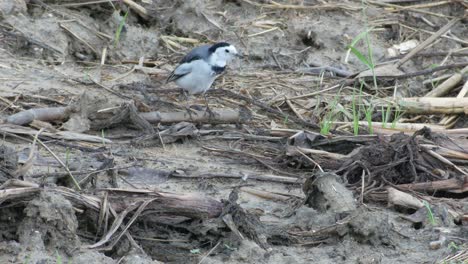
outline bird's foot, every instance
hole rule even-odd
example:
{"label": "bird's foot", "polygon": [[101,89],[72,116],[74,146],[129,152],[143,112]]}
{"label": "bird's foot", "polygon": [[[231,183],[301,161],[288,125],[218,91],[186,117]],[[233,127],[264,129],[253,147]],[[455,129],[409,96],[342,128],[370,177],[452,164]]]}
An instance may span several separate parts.
{"label": "bird's foot", "polygon": [[189,116],[191,121],[194,122],[194,120],[192,114],[198,115],[197,111],[190,108],[190,106],[186,106],[185,109]]}
{"label": "bird's foot", "polygon": [[212,111],[211,108],[207,107],[205,111],[206,114],[207,112],[209,116],[209,120],[215,119],[218,114]]}
{"label": "bird's foot", "polygon": [[209,117],[209,119],[210,121],[215,119],[218,114],[211,110],[211,108],[209,106],[207,101],[205,101],[205,114],[208,113]]}

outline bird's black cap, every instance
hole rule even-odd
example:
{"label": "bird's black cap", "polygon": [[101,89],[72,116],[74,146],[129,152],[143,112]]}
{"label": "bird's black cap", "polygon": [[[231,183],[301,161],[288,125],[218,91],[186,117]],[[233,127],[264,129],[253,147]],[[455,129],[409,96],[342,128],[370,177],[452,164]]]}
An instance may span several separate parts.
{"label": "bird's black cap", "polygon": [[231,44],[224,42],[219,42],[213,45],[209,48],[209,52],[212,53],[216,51],[216,49],[223,47],[226,47],[231,45]]}

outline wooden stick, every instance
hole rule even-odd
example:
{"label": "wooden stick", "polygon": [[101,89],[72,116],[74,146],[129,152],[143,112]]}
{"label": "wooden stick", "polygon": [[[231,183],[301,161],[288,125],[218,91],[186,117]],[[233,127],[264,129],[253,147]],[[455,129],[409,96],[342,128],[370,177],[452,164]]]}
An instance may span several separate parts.
{"label": "wooden stick", "polygon": [[336,4],[306,5],[302,5],[280,4],[273,1],[270,2],[273,4],[264,4],[258,3],[248,0],[242,0],[242,1],[257,7],[272,9],[281,9],[302,10],[329,10],[342,9],[352,11],[356,11],[361,10],[361,7],[347,5],[341,4]]}
{"label": "wooden stick", "polygon": [[468,160],[468,153],[463,152],[450,149],[434,145],[426,144],[420,144],[421,146],[425,148],[430,149],[435,152],[444,157],[447,158],[459,159]]}
{"label": "wooden stick", "polygon": [[430,149],[431,148],[422,147],[424,151],[425,151],[430,155],[438,160],[449,167],[450,167],[453,169],[466,176],[468,176],[468,172],[467,172],[463,170],[441,155]]}
{"label": "wooden stick", "polygon": [[153,123],[172,123],[187,122],[210,123],[244,123],[250,119],[248,113],[241,110],[221,109],[211,109],[215,116],[210,116],[208,112],[204,111],[195,111],[190,115],[186,112],[154,112],[140,113],[140,116],[147,120],[148,122]]}
{"label": "wooden stick", "polygon": [[302,116],[297,110],[291,102],[290,100],[286,100],[286,102],[288,105],[298,118],[304,121],[304,118]]}
{"label": "wooden stick", "polygon": [[383,3],[380,1],[373,1],[369,0],[365,2],[367,2],[376,5],[387,7],[398,10],[405,9],[413,12],[431,15],[439,17],[450,17],[445,15],[431,12],[430,11],[422,10],[421,10],[417,8],[411,8],[411,6],[407,7],[406,8],[402,6],[389,3]]}
{"label": "wooden stick", "polygon": [[48,108],[39,108],[31,109],[19,112],[15,114],[11,115],[6,119],[7,123],[19,125],[23,125],[28,124],[34,120],[47,121],[58,121],[66,119],[70,115],[71,111],[71,107],[52,107]]}
{"label": "wooden stick", "polygon": [[[463,75],[467,73],[468,71],[468,65],[461,70],[461,71],[454,74],[448,79],[431,91],[424,96],[427,97],[440,97],[450,92],[457,84],[463,80]],[[460,96],[463,97],[465,96]]]}
{"label": "wooden stick", "polygon": [[[97,143],[104,143],[109,144],[113,142],[108,139],[99,136],[95,136],[86,134],[69,131],[58,131],[56,132],[42,132],[40,135],[50,137],[56,139],[66,140],[79,141],[83,141]],[[34,136],[37,132],[37,130],[27,127],[18,126],[9,124],[0,124],[0,132],[14,134],[29,135]]]}
{"label": "wooden stick", "polygon": [[401,111],[404,111],[405,113],[418,114],[468,114],[468,98],[429,97],[413,97],[409,98],[400,98],[395,100],[391,98],[383,100],[379,99],[372,103],[376,106],[387,106],[389,102],[394,102],[394,104],[399,106]]}
{"label": "wooden stick", "polygon": [[465,176],[462,180],[457,179],[453,178],[452,179],[436,181],[417,183],[396,185],[395,187],[401,190],[426,191],[441,191],[445,190],[445,191],[449,190],[452,192],[462,193],[468,191],[468,177]]}
{"label": "wooden stick", "polygon": [[402,206],[407,208],[418,209],[424,206],[423,202],[419,199],[407,193],[398,190],[392,187],[388,187],[390,188],[387,188],[388,194],[388,204],[391,205],[397,205]]}
{"label": "wooden stick", "polygon": [[337,153],[334,153],[316,149],[314,149],[304,148],[291,146],[287,148],[287,153],[288,155],[292,155],[301,154],[301,155],[306,154],[311,154],[319,156],[326,159],[338,160],[342,160],[346,158],[348,156]]}
{"label": "wooden stick", "polygon": [[123,0],[124,3],[128,5],[131,9],[135,10],[142,18],[147,19],[148,19],[148,11],[143,7],[132,0]]}
{"label": "wooden stick", "polygon": [[[457,119],[459,117],[456,115],[452,115],[450,116],[446,116],[438,123],[444,125],[449,125]],[[456,98],[462,98],[467,97],[468,93],[468,81],[466,81],[463,87],[458,94]]]}
{"label": "wooden stick", "polygon": [[289,184],[301,184],[305,181],[302,179],[292,177],[273,175],[264,174],[248,175],[235,174],[217,173],[203,173],[195,175],[190,175],[182,174],[175,172],[171,174],[171,177],[192,178],[227,178],[242,179],[246,181],[250,179],[252,180],[265,181],[282,183]]}
{"label": "wooden stick", "polygon": [[434,34],[420,44],[399,61],[396,63],[396,67],[400,67],[401,66],[409,60],[416,54],[425,48],[434,41],[446,32],[458,22],[463,18],[454,18],[448,23]]}
{"label": "wooden stick", "polygon": [[[245,123],[251,119],[249,112],[242,109],[238,110],[226,109],[211,109],[215,116],[210,116],[208,112],[204,111],[193,111],[191,116],[186,112],[177,111],[175,112],[152,112],[140,113],[139,115],[149,122],[152,123],[176,123],[185,121],[188,122],[211,123]],[[35,120],[46,121],[59,121],[67,119],[72,111],[70,107],[52,107],[50,108],[37,108],[19,112],[10,116],[6,120],[7,123],[18,125],[23,125],[28,124]]]}
{"label": "wooden stick", "polygon": [[30,152],[28,158],[22,167],[17,168],[12,174],[15,178],[18,178],[20,176],[24,176],[28,170],[32,167],[36,158],[36,143],[38,139],[38,136],[42,133],[44,129],[42,127],[36,134],[34,137],[33,142],[31,146]]}
{"label": "wooden stick", "polygon": [[[388,129],[397,133],[401,131],[406,132],[414,132],[418,130],[422,129],[425,127],[429,128],[433,131],[438,132],[445,132],[447,129],[443,126],[430,124],[420,123],[394,123],[394,124],[390,122],[382,123],[384,122],[372,122],[371,124],[373,129],[376,128]],[[369,123],[366,121],[358,121],[359,125],[362,126],[369,127]],[[351,125],[354,123],[350,122],[333,122],[333,124],[342,125],[347,124]],[[387,127],[384,127],[384,123],[385,125]]]}
{"label": "wooden stick", "polygon": [[239,189],[242,191],[262,198],[267,199],[275,201],[280,201],[284,202],[290,199],[291,197],[286,195],[278,194],[270,192],[247,187],[243,187]]}

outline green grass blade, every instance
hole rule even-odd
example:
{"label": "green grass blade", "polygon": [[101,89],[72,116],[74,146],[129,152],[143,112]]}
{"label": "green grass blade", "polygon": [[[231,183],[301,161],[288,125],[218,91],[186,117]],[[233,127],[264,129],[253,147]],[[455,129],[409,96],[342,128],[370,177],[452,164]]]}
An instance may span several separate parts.
{"label": "green grass blade", "polygon": [[117,29],[115,33],[114,43],[114,47],[118,47],[117,46],[119,42],[121,33],[124,26],[126,22],[127,17],[129,12],[127,11],[124,16],[122,20],[121,20]]}
{"label": "green grass blade", "polygon": [[375,28],[373,27],[372,27],[367,30],[362,32],[355,37],[351,43],[350,46],[354,47],[357,43],[358,42],[363,38],[371,31]]}
{"label": "green grass blade", "polygon": [[370,69],[373,69],[373,66],[365,56],[358,50],[354,47],[352,46],[350,46],[348,47],[355,56],[364,64]]}
{"label": "green grass blade", "polygon": [[427,210],[427,213],[428,219],[431,224],[431,225],[435,226],[436,224],[436,222],[431,208],[429,203],[427,201],[423,201],[423,203]]}
{"label": "green grass blade", "polygon": [[352,108],[353,114],[353,131],[355,136],[359,135],[359,111],[357,108],[357,104],[356,100],[355,91],[353,90]]}

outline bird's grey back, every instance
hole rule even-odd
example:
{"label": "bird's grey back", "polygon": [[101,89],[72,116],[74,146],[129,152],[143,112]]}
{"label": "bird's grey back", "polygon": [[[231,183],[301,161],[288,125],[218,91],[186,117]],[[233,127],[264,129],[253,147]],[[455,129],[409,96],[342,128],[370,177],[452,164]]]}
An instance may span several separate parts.
{"label": "bird's grey back", "polygon": [[191,62],[192,61],[201,59],[206,60],[208,59],[209,55],[210,54],[209,49],[211,46],[212,45],[202,45],[192,50],[185,56],[183,58],[179,64]]}

